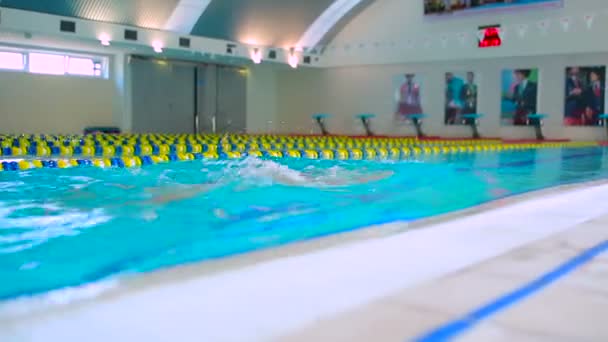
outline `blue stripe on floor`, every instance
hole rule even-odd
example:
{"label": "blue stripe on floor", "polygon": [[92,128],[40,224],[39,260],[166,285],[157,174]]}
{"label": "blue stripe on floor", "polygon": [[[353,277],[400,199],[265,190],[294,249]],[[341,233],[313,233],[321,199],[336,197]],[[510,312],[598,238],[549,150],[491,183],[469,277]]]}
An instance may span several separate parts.
{"label": "blue stripe on floor", "polygon": [[519,302],[544,288],[589,262],[600,254],[604,252],[608,251],[608,240],[603,242],[587,250],[547,273],[541,276],[529,283],[485,305],[470,312],[464,316],[437,328],[419,337],[414,339],[414,341],[423,342],[429,342],[448,341],[464,333],[482,321],[499,312]]}

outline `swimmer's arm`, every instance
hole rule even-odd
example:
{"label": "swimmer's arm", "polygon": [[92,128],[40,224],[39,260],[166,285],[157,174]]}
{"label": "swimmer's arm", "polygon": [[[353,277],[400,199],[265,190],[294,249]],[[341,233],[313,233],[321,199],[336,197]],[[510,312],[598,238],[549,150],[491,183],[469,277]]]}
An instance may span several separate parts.
{"label": "swimmer's arm", "polygon": [[129,185],[113,183],[109,183],[111,184],[105,184],[108,186],[114,187],[126,190],[135,188],[135,186],[133,185]]}

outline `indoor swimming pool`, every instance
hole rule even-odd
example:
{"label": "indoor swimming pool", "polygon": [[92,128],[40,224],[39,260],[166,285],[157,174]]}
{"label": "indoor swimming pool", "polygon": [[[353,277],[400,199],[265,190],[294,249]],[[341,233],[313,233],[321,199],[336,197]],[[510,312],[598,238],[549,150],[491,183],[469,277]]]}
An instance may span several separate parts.
{"label": "indoor swimming pool", "polygon": [[508,196],[549,187],[604,178],[608,176],[608,149],[591,147],[426,156],[419,156],[401,161],[351,161],[247,158],[236,160],[194,160],[127,169],[80,168],[66,169],[44,169],[0,173],[0,278],[0,299],[7,300],[90,283],[122,275],[153,271],[161,268],[233,255],[394,221],[411,221],[463,209]]}

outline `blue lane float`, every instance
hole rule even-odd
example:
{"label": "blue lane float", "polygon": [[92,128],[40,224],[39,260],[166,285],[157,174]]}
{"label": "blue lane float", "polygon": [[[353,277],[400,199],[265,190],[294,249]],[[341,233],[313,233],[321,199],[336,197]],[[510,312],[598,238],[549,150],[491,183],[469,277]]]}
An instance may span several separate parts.
{"label": "blue lane float", "polygon": [[[363,139],[340,136],[313,136],[245,135],[147,135],[129,135],[115,136],[98,134],[89,136],[42,136],[0,135],[0,171],[12,171],[39,168],[109,167],[126,168],[180,161],[205,159],[210,160],[243,158],[249,156],[265,158],[288,158],[342,160],[402,160],[421,155],[431,155],[510,150],[521,150],[544,147],[552,148],[597,146],[597,142],[568,142],[535,144],[521,143],[504,143],[499,140],[428,140],[406,137]],[[357,117],[367,121],[375,116],[372,114],[362,114]]]}

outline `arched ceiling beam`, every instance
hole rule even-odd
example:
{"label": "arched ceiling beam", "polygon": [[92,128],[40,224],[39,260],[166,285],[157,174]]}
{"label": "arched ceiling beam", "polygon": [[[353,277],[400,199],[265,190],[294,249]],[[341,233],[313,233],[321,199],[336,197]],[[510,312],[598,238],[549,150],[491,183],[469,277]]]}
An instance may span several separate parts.
{"label": "arched ceiling beam", "polygon": [[164,30],[186,34],[190,34],[201,16],[205,11],[211,2],[213,0],[180,0],[172,14],[167,21],[164,27]]}
{"label": "arched ceiling beam", "polygon": [[302,36],[295,47],[300,48],[308,47],[312,48],[319,44],[326,34],[342,19],[352,10],[366,0],[335,0],[309,27]]}

